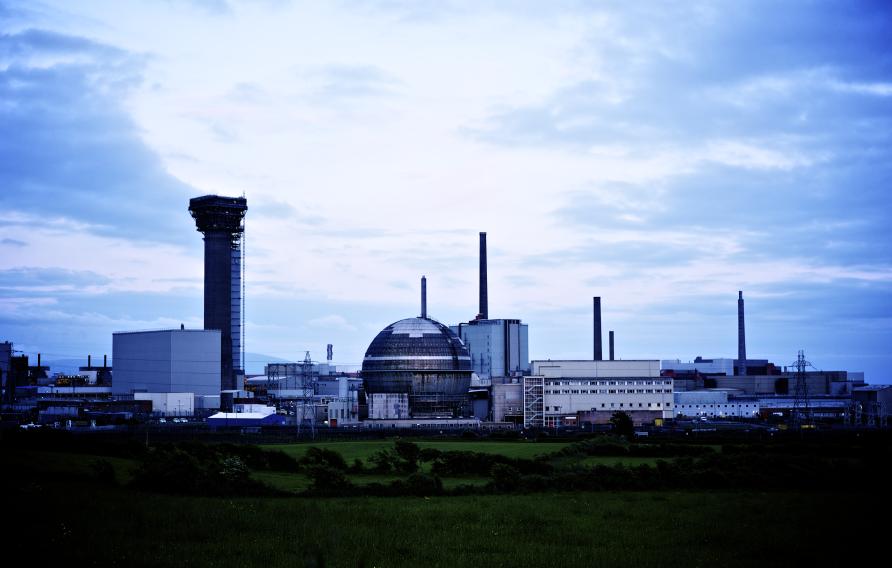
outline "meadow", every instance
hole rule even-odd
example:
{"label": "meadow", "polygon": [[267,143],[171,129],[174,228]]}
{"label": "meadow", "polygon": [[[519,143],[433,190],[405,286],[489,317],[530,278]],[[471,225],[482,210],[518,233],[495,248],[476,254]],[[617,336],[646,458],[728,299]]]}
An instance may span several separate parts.
{"label": "meadow", "polygon": [[[598,491],[554,491],[527,493],[330,497],[308,496],[309,480],[304,473],[265,469],[250,471],[250,476],[286,492],[277,496],[253,497],[179,495],[137,488],[131,483],[142,464],[139,457],[80,450],[75,443],[53,448],[3,447],[0,484],[8,490],[4,507],[13,522],[3,535],[11,554],[41,564],[114,566],[567,566],[712,566],[849,565],[863,556],[857,543],[867,543],[883,534],[886,519],[874,520],[892,501],[886,493],[847,483],[807,490],[794,487],[766,491],[693,488],[684,490]],[[636,468],[649,466],[656,458],[639,455],[577,455],[569,443],[418,440],[418,446],[443,451],[490,453],[522,459],[538,456],[560,470],[620,463]],[[363,442],[328,442],[316,445],[367,462],[374,453],[394,447],[391,440]],[[348,475],[353,484],[388,483],[402,476],[396,473],[383,475],[366,472]],[[445,491],[460,484],[483,487],[492,482],[489,476],[442,478]],[[314,444],[270,446],[300,460]],[[841,446],[827,453],[834,459],[852,460],[851,450]],[[637,450],[637,454],[654,452],[656,446]],[[790,453],[780,446],[774,454]]]}

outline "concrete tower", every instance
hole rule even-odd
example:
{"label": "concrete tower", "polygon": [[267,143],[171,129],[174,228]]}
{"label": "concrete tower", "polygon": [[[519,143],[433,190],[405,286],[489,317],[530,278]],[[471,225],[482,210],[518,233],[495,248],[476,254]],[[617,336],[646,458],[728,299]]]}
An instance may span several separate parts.
{"label": "concrete tower", "polygon": [[742,291],[739,291],[738,306],[738,375],[742,376],[747,374],[747,361],[745,335],[744,304],[744,301],[742,297]]}
{"label": "concrete tower", "polygon": [[204,329],[221,331],[221,391],[240,388],[238,377],[243,376],[242,357],[242,238],[244,230],[243,220],[247,210],[246,199],[208,195],[190,199],[189,210],[196,223],[197,230],[204,234],[205,250],[204,277]]}
{"label": "concrete tower", "polygon": [[601,316],[601,297],[593,297],[593,359],[597,361],[603,360],[602,339]]}
{"label": "concrete tower", "polygon": [[479,258],[479,318],[484,320],[488,319],[488,294],[487,271],[487,255],[486,232],[480,232],[479,235],[480,240],[479,245],[480,249]]}

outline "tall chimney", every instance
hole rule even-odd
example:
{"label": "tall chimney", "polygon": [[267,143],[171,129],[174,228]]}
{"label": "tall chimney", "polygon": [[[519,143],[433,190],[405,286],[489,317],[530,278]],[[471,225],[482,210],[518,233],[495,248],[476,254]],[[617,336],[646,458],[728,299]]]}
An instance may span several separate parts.
{"label": "tall chimney", "polygon": [[613,361],[615,359],[614,346],[614,331],[610,330],[612,331],[609,331],[609,360]]}
{"label": "tall chimney", "polygon": [[427,298],[426,281],[426,277],[422,275],[421,282],[421,318],[427,319]]}
{"label": "tall chimney", "polygon": [[38,353],[37,362],[37,366],[40,367],[41,365],[41,353]]}
{"label": "tall chimney", "polygon": [[593,359],[596,361],[603,360],[602,345],[601,318],[601,297],[593,297],[593,337],[594,341],[593,350]]}
{"label": "tall chimney", "polygon": [[103,359],[103,368],[107,368],[107,354],[104,354]]}
{"label": "tall chimney", "polygon": [[742,291],[739,291],[738,306],[738,375],[747,375],[745,333],[744,302],[742,295]]}
{"label": "tall chimney", "polygon": [[487,272],[487,259],[486,236],[486,232],[480,232],[479,237],[480,241],[479,264],[479,314],[482,319],[488,319],[488,295]]}
{"label": "tall chimney", "polygon": [[91,355],[88,354],[88,365],[86,366],[91,367]]}

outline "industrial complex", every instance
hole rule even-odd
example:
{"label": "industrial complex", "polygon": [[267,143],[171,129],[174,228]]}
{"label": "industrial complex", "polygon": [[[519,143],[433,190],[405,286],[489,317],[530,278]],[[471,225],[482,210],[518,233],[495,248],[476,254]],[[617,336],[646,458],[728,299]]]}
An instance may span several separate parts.
{"label": "industrial complex", "polygon": [[313,361],[308,352],[302,361],[267,363],[263,375],[246,376],[244,361],[244,239],[247,199],[209,195],[190,199],[188,209],[204,239],[204,329],[123,330],[112,333],[112,364],[93,365],[92,358],[74,374],[52,373],[38,355],[35,366],[8,341],[0,343],[0,370],[4,421],[69,428],[117,428],[142,421],[193,422],[212,428],[294,428],[314,433],[317,428],[415,428],[422,429],[599,428],[609,425],[618,412],[627,415],[638,428],[658,428],[677,423],[711,421],[755,427],[814,428],[825,424],[858,427],[885,427],[892,412],[892,386],[867,385],[862,372],[816,370],[801,351],[792,365],[747,357],[743,291],[738,292],[738,357],[720,358],[616,360],[613,330],[608,332],[608,357],[604,358],[600,296],[593,297],[591,359],[530,360],[529,327],[519,318],[489,318],[486,232],[479,233],[479,309],[472,319],[450,325],[428,317],[426,277],[421,278],[420,314],[388,324],[370,341],[359,372],[342,372],[333,362],[330,344],[325,362]]}

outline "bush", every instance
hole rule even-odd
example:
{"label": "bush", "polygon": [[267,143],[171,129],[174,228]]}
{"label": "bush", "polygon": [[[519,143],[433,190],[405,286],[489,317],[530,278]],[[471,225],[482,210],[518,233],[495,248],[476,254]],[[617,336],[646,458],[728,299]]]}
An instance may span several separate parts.
{"label": "bush", "polygon": [[493,478],[490,484],[492,489],[497,492],[511,492],[515,491],[519,488],[521,481],[521,474],[517,469],[509,465],[500,463],[493,464],[490,475]]}
{"label": "bush", "polygon": [[176,494],[220,496],[276,495],[280,493],[251,478],[249,468],[239,456],[222,454],[214,448],[198,444],[196,453],[190,453],[176,445],[154,447],[146,454],[131,483],[136,488]]}
{"label": "bush", "polygon": [[411,442],[400,440],[395,440],[395,454],[400,457],[400,461],[397,465],[398,470],[405,473],[412,473],[418,471],[418,462],[420,455],[420,450],[419,446]]}
{"label": "bush", "polygon": [[443,490],[441,479],[439,477],[422,473],[412,473],[403,483],[405,493],[417,496],[428,496],[441,494]]}
{"label": "bush", "polygon": [[352,492],[355,486],[351,483],[342,470],[337,469],[323,465],[316,464],[310,466],[307,470],[307,474],[312,481],[310,491],[315,493],[332,494],[346,494]]}
{"label": "bush", "polygon": [[334,451],[326,448],[319,448],[314,446],[309,448],[299,462],[304,468],[310,468],[318,466],[329,468],[343,472],[347,470],[347,466],[346,462],[340,453]]}

